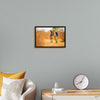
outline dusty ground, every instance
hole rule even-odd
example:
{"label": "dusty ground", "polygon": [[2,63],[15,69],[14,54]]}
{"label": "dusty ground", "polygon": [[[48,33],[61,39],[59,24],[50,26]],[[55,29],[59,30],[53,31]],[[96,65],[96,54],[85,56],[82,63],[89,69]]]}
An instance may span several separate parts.
{"label": "dusty ground", "polygon": [[40,32],[36,32],[36,46],[39,47],[37,46],[45,47],[43,46],[48,47],[54,46],[55,47],[56,46],[57,47],[61,46],[59,47],[63,47],[64,45],[64,41],[63,43],[61,37],[62,39],[62,37],[60,33],[58,33],[59,37],[58,35],[58,43],[54,42],[56,41],[54,39],[52,43],[51,44],[50,37],[50,32],[38,31]]}

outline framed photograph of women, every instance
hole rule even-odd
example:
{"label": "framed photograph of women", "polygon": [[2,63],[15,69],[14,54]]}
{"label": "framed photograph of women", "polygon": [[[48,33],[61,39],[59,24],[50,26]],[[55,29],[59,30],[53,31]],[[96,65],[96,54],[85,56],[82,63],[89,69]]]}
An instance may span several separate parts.
{"label": "framed photograph of women", "polygon": [[66,27],[64,26],[35,26],[35,47],[38,48],[65,48],[66,46]]}

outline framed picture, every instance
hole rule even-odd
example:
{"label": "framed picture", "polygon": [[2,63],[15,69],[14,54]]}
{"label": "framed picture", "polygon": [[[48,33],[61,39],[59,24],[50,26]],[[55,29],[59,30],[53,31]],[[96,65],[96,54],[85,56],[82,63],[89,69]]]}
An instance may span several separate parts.
{"label": "framed picture", "polygon": [[66,27],[64,26],[35,26],[35,47],[38,48],[65,48],[66,46]]}

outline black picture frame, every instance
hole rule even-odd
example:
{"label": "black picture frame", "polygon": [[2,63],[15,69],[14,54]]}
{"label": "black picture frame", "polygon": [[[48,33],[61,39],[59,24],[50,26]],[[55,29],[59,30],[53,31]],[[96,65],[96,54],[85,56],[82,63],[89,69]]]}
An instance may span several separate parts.
{"label": "black picture frame", "polygon": [[[36,26],[34,27],[35,29],[35,48],[66,48],[66,26]],[[36,30],[38,28],[51,28],[49,27],[53,28],[51,27],[55,28],[53,27],[58,28],[64,28],[64,46],[37,46],[37,45],[36,41],[37,43],[36,33],[37,35]]]}

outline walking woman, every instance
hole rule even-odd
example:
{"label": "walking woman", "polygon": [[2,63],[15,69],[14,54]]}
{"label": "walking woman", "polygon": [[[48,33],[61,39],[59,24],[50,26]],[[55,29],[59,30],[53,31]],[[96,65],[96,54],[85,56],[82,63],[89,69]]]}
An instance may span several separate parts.
{"label": "walking woman", "polygon": [[53,42],[54,36],[53,38],[54,34],[52,30],[49,32],[51,32],[50,37],[51,44]]}
{"label": "walking woman", "polygon": [[55,32],[54,37],[57,44],[58,41],[58,34],[59,33]]}

